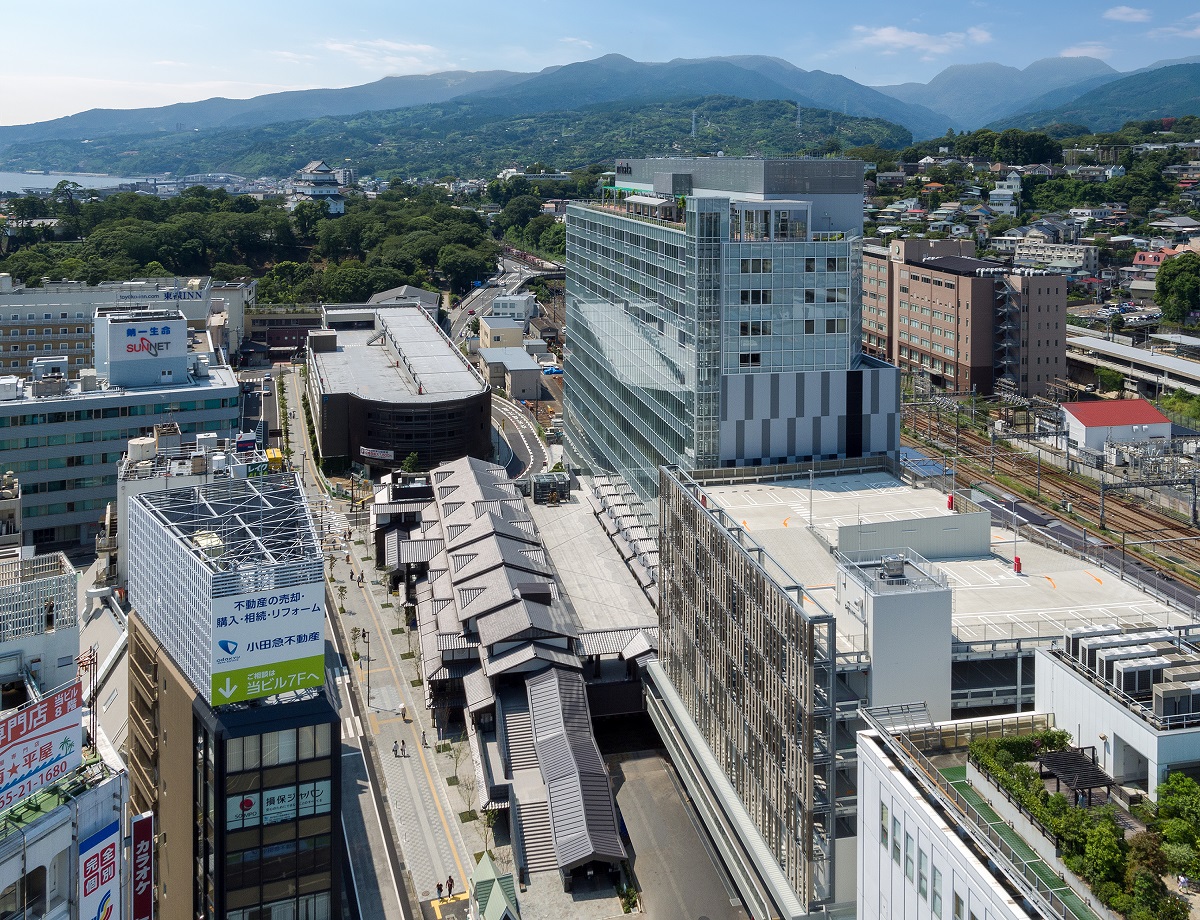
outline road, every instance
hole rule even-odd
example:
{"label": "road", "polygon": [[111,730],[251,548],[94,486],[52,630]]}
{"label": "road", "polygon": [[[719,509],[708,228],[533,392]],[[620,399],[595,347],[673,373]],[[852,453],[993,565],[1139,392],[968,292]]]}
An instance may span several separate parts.
{"label": "road", "polygon": [[548,464],[548,454],[545,445],[538,436],[531,414],[521,406],[493,394],[492,409],[493,423],[513,450],[514,459],[507,469],[511,478],[520,478],[529,473],[540,473]]}
{"label": "road", "polygon": [[[457,342],[464,336],[463,331],[469,324],[470,320],[490,312],[492,301],[498,296],[515,293],[524,282],[538,273],[532,269],[512,260],[501,259],[502,274],[499,279],[500,287],[483,287],[475,289],[450,313],[451,331],[451,339]],[[471,310],[476,311],[472,316]]]}

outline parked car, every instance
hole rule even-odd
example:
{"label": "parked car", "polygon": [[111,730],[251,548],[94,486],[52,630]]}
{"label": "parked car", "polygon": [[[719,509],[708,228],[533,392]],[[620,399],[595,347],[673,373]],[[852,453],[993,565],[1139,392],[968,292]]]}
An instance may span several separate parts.
{"label": "parked car", "polygon": [[547,367],[542,370],[543,375],[562,375],[564,371],[560,368],[556,367]]}

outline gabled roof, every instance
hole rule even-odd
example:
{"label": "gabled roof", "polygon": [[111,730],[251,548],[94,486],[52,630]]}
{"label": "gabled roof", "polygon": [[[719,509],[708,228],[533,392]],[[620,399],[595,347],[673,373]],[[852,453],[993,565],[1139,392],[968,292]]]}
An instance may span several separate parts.
{"label": "gabled roof", "polygon": [[1061,408],[1086,427],[1115,427],[1146,424],[1169,424],[1170,420],[1148,401],[1143,399],[1125,399],[1121,400],[1100,400],[1085,402],[1064,403]]}
{"label": "gabled roof", "polygon": [[491,857],[485,850],[472,875],[471,881],[474,895],[481,920],[520,920],[520,914],[518,909],[514,879],[511,873],[501,873]]}
{"label": "gabled roof", "polygon": [[547,787],[550,820],[558,866],[563,873],[593,861],[617,862],[627,856],[619,834],[615,806],[608,776],[592,733],[585,686],[581,673],[553,668],[526,681],[529,700],[531,725],[539,768]]}
{"label": "gabled roof", "polygon": [[577,637],[579,631],[564,613],[553,604],[548,605],[523,599],[518,602],[491,612],[479,619],[477,626],[480,643],[485,646],[491,646],[499,642],[522,638],[524,634],[534,632],[547,636],[567,637],[573,639]]}

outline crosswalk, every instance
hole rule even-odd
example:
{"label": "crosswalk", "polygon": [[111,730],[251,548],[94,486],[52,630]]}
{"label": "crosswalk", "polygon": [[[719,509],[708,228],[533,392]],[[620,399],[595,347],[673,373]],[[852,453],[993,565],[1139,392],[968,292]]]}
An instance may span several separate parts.
{"label": "crosswalk", "polygon": [[341,738],[345,741],[360,739],[363,735],[363,730],[361,718],[355,715],[342,718],[341,727]]}

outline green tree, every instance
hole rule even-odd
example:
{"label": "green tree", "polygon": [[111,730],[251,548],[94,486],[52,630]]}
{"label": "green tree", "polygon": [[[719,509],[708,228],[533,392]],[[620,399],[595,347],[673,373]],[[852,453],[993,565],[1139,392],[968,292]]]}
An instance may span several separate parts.
{"label": "green tree", "polygon": [[327,201],[301,201],[292,212],[298,235],[304,239],[312,239],[317,229],[319,223],[329,218],[329,207]]}
{"label": "green tree", "polygon": [[452,291],[462,293],[466,291],[474,280],[479,280],[490,274],[495,264],[495,253],[485,253],[478,250],[470,249],[460,244],[450,244],[443,247],[438,253],[437,269],[445,278]]}
{"label": "green tree", "polygon": [[419,458],[417,452],[411,452],[405,459],[401,466],[402,471],[409,473],[416,473],[419,469]]}
{"label": "green tree", "polygon": [[1113,821],[1110,819],[1101,821],[1089,830],[1083,856],[1083,874],[1094,889],[1109,881],[1122,881],[1122,871],[1124,860],[1121,837]]}
{"label": "green tree", "polygon": [[1200,254],[1187,252],[1166,261],[1160,267],[1156,276],[1155,299],[1167,321],[1175,323],[1183,323],[1190,312],[1200,309]]}

